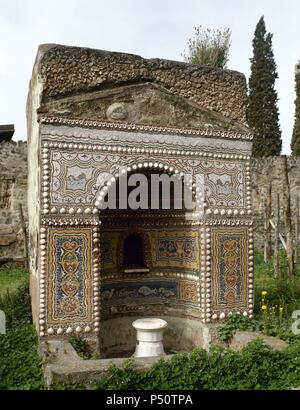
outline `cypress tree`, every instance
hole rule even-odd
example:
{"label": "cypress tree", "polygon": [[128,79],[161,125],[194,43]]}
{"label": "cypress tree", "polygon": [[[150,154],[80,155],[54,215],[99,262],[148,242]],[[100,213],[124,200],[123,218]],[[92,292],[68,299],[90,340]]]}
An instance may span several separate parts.
{"label": "cypress tree", "polygon": [[295,120],[292,138],[291,145],[292,155],[299,156],[300,156],[300,60],[296,66],[295,81],[296,98],[295,103]]}
{"label": "cypress tree", "polygon": [[253,156],[258,157],[280,155],[282,145],[281,134],[279,123],[279,116],[277,104],[278,98],[275,88],[275,81],[278,76],[272,48],[272,34],[266,32],[264,17],[262,16],[257,24],[254,35],[253,43],[253,56],[250,60],[251,64],[251,72],[249,80],[249,92],[247,116],[248,124],[254,130],[253,152]]}

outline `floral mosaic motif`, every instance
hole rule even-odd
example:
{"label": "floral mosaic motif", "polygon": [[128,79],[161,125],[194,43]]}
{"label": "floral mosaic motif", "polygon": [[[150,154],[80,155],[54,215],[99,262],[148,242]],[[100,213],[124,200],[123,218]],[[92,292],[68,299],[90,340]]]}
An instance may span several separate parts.
{"label": "floral mosaic motif", "polygon": [[184,300],[185,301],[191,302],[196,304],[198,300],[197,295],[197,285],[195,282],[187,281],[182,281],[184,282],[180,282],[180,299]]}
{"label": "floral mosaic motif", "polygon": [[247,304],[247,274],[248,252],[247,228],[237,228],[216,228],[212,230],[212,258],[215,262],[212,267],[212,283],[213,309],[226,308],[246,308]]}
{"label": "floral mosaic motif", "polygon": [[182,238],[171,238],[167,239],[159,239],[157,246],[157,259],[172,260],[182,260],[186,259],[191,260],[195,260],[195,244],[192,239]]}
{"label": "floral mosaic motif", "polygon": [[50,246],[49,263],[48,311],[48,323],[50,324],[80,321],[80,322],[91,321],[92,300],[91,295],[91,235],[90,230],[82,228],[77,230],[60,229],[49,228],[49,242]]}

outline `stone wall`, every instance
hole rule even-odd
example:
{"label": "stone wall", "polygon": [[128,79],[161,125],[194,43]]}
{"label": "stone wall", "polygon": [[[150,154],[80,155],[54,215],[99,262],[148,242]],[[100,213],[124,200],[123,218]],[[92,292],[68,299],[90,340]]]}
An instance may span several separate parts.
{"label": "stone wall", "polygon": [[24,258],[24,238],[21,221],[20,208],[21,204],[24,216],[27,220],[27,142],[2,142],[0,145],[0,264],[8,262],[12,260],[22,262]]}
{"label": "stone wall", "polygon": [[[264,241],[264,209],[268,191],[268,188],[271,183],[272,197],[272,202],[274,205],[276,193],[279,193],[280,205],[280,217],[281,223],[280,230],[284,237],[283,214],[283,199],[284,183],[283,179],[284,173],[284,159],[283,155],[278,157],[269,157],[258,159],[252,159],[252,182],[253,194],[252,192],[253,204],[254,220],[255,228],[254,232],[255,238],[255,247],[258,249],[263,249]],[[300,198],[300,157],[287,157],[288,172],[291,196],[292,216],[295,217],[297,198]],[[272,206],[272,213],[274,210]]]}
{"label": "stone wall", "polygon": [[[24,258],[24,241],[20,221],[20,212],[19,204],[21,204],[27,220],[27,146],[26,142],[2,142],[0,145],[0,262],[12,259],[18,260]],[[267,195],[268,185],[272,182],[272,199],[278,193],[283,197],[283,184],[282,180],[283,174],[283,156],[279,157],[272,157],[261,159],[252,159],[252,176],[253,198],[253,205],[255,229],[255,247],[262,250],[264,241],[263,229],[264,225],[264,205]],[[300,157],[288,157],[288,163],[289,177],[291,189],[291,199],[293,212],[295,212],[297,197],[300,197]],[[283,225],[281,232],[284,233]],[[281,217],[282,215],[282,205],[281,207]]]}
{"label": "stone wall", "polygon": [[[40,46],[38,56],[40,63],[41,80],[43,84],[42,105],[65,97],[69,98],[84,93],[110,89],[128,85],[137,85],[143,83],[150,83],[158,85],[172,94],[176,95],[209,111],[213,111],[229,119],[245,123],[246,97],[246,80],[244,75],[236,71],[216,69],[209,67],[198,67],[194,65],[173,61],[158,59],[145,59],[136,55],[75,47],[70,47],[52,44],[45,44]],[[71,115],[65,109],[59,115]]]}

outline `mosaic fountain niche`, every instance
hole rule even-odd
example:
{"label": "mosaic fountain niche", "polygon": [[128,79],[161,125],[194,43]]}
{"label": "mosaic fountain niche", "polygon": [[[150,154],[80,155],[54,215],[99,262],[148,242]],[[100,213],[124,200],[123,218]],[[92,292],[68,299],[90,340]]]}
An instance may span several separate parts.
{"label": "mosaic fountain niche", "polygon": [[[197,315],[200,292],[199,283],[200,260],[199,237],[199,215],[194,208],[192,212],[185,208],[184,199],[184,180],[180,171],[171,165],[144,159],[144,161],[127,167],[126,177],[122,174],[106,191],[108,196],[112,188],[118,193],[121,179],[130,184],[131,178],[146,178],[148,189],[146,203],[139,198],[138,205],[144,208],[119,210],[120,200],[116,198],[118,210],[100,210],[101,232],[100,238],[101,269],[101,322],[103,331],[100,336],[101,353],[113,357],[130,355],[134,352],[136,341],[136,331],[131,325],[136,319],[148,317],[158,317],[167,320],[172,326],[165,331],[165,344],[167,351],[184,350],[193,346],[192,335],[188,331],[188,326],[182,320],[189,316]],[[173,177],[173,181],[163,190],[161,183],[157,193],[151,192],[151,177],[159,179]],[[195,202],[196,191],[191,185],[186,187]],[[127,196],[129,199],[136,187],[128,187]],[[157,199],[156,210],[151,205],[154,194]],[[105,199],[100,191],[96,205]],[[167,198],[167,203],[162,202]],[[177,184],[176,190],[173,184]]]}
{"label": "mosaic fountain niche", "polygon": [[[40,142],[39,149],[41,161],[40,175],[39,260],[37,269],[39,310],[34,315],[41,340],[62,339],[74,334],[86,339],[93,349],[100,351],[102,357],[130,356],[135,351],[136,336],[131,322],[143,317],[158,317],[167,321],[168,325],[163,339],[166,352],[192,349],[196,346],[209,347],[216,339],[216,327],[231,311],[252,317],[253,301],[253,252],[250,187],[250,168],[251,136],[226,133],[209,135],[205,132],[156,127],[134,126],[42,116],[40,120]],[[155,172],[171,174],[189,173],[193,178],[198,174],[203,175],[205,187],[204,213],[199,218],[186,218],[186,210],[100,209],[99,202],[112,186],[100,184],[101,174],[111,174],[118,180],[119,167],[126,168],[129,174]]]}

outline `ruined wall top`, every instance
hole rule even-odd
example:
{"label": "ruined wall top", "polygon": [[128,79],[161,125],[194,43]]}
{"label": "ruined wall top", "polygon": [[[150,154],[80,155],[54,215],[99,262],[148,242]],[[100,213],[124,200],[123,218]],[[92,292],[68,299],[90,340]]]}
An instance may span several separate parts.
{"label": "ruined wall top", "polygon": [[158,59],[145,59],[136,55],[52,44],[40,45],[34,71],[38,75],[42,82],[41,104],[46,104],[54,100],[96,91],[100,91],[128,85],[138,85],[145,83],[157,85],[164,88],[170,93],[180,97],[199,107],[222,115],[230,120],[245,123],[246,97],[246,80],[244,75],[236,71],[216,69],[208,67],[198,67],[187,63]]}

